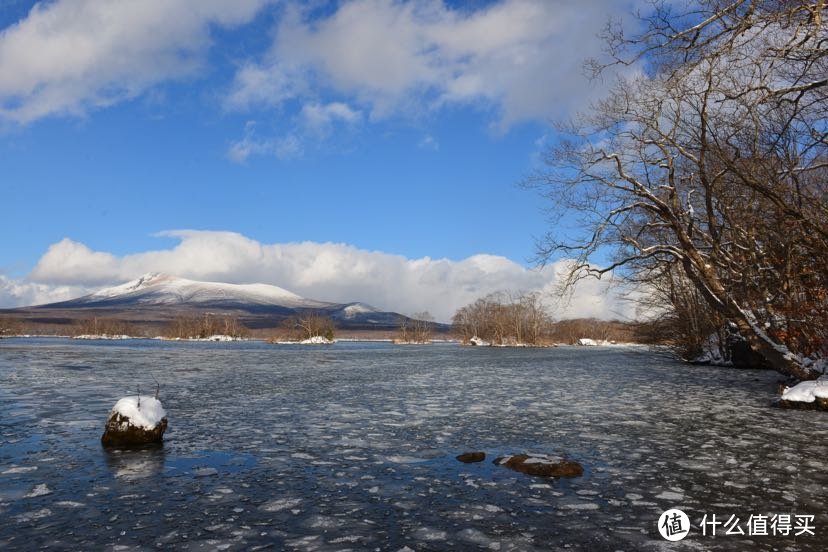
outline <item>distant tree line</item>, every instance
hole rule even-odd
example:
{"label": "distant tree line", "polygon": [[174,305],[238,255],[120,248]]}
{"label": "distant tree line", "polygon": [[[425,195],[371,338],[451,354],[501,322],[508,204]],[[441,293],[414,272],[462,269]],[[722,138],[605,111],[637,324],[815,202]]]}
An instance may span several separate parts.
{"label": "distant tree line", "polygon": [[289,340],[303,341],[317,337],[321,337],[330,340],[334,340],[336,329],[335,323],[332,318],[322,312],[312,310],[288,318],[281,324],[285,335]]}
{"label": "distant tree line", "polygon": [[0,337],[7,337],[15,335],[19,335],[22,331],[22,325],[19,321],[9,317],[0,317]]}
{"label": "distant tree line", "polygon": [[399,343],[414,344],[425,344],[431,342],[434,326],[434,317],[427,311],[413,313],[410,317],[400,315],[398,327],[398,337],[394,340]]}
{"label": "distant tree line", "polygon": [[249,329],[239,321],[238,317],[231,315],[221,315],[205,314],[203,315],[178,315],[168,325],[163,335],[168,338],[191,339],[202,339],[217,335],[224,335],[236,338],[241,338],[249,336]]}
{"label": "distant tree line", "polygon": [[93,335],[98,336],[107,335],[111,336],[122,335],[136,336],[137,333],[133,325],[126,321],[118,319],[105,317],[92,317],[81,321],[73,325],[70,331],[70,335]]}
{"label": "distant tree line", "polygon": [[538,345],[550,327],[551,319],[541,301],[539,293],[522,293],[498,292],[483,297],[457,311],[452,320],[453,325],[463,342],[468,343],[474,336],[497,345],[517,344]]}
{"label": "distant tree line", "polygon": [[468,343],[475,337],[494,345],[528,345],[577,344],[583,337],[600,342],[639,343],[659,343],[663,341],[652,322],[627,322],[615,320],[601,320],[594,318],[579,318],[555,321],[548,307],[544,304],[540,293],[498,292],[479,299],[459,309],[452,319],[454,332],[463,343]]}

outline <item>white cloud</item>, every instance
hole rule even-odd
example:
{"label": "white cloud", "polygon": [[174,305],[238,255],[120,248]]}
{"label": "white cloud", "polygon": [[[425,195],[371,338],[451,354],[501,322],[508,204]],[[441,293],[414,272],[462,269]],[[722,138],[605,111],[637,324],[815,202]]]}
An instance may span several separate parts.
{"label": "white cloud", "polygon": [[278,138],[263,138],[258,136],[255,129],[255,122],[249,120],[245,127],[245,133],[242,139],[231,143],[227,151],[227,157],[232,161],[243,165],[250,156],[257,155],[265,156],[272,155],[281,160],[285,160],[300,157],[303,153],[303,145],[301,140],[297,135],[290,133]]}
{"label": "white cloud", "polygon": [[310,130],[323,133],[328,131],[333,124],[337,122],[341,122],[347,124],[355,124],[360,122],[362,116],[360,112],[341,102],[330,102],[332,103],[322,104],[314,103],[303,106],[301,114],[304,124]]}
{"label": "white cloud", "polygon": [[248,22],[267,0],[140,0],[57,0],[35,4],[26,18],[0,31],[0,116],[23,123],[51,114],[84,114],[88,109],[106,106],[137,95],[158,82],[193,75],[202,67],[204,54],[211,44],[210,25],[233,26]]}
{"label": "white cloud", "polygon": [[[44,286],[69,286],[90,287],[123,282],[154,270],[188,278],[237,283],[263,282],[280,286],[310,298],[337,302],[362,301],[384,309],[405,313],[429,310],[440,320],[447,321],[458,308],[486,294],[502,290],[543,291],[552,292],[564,268],[560,263],[538,270],[526,268],[505,257],[481,254],[457,261],[431,258],[410,259],[400,255],[364,250],[345,244],[308,242],[264,244],[236,233],[186,230],[162,233],[181,240],[172,248],[117,257],[105,252],[94,252],[82,244],[66,239],[51,246],[28,277],[28,282]],[[632,315],[632,308],[620,301],[614,292],[607,292],[607,282],[585,281],[578,288],[567,311],[559,311],[558,316],[593,316],[607,318]]]}
{"label": "white cloud", "polygon": [[89,288],[79,286],[55,285],[16,281],[0,274],[0,307],[25,306],[51,303],[71,299],[89,293]]}
{"label": "white cloud", "polygon": [[275,105],[309,90],[327,90],[352,99],[368,107],[372,119],[438,108],[446,104],[478,104],[486,109],[494,107],[498,115],[495,126],[501,130],[524,120],[544,120],[564,114],[602,93],[600,83],[589,83],[581,71],[584,59],[600,55],[602,43],[598,36],[608,16],[628,7],[609,0],[589,0],[577,3],[561,0],[504,0],[479,9],[452,9],[439,0],[354,0],[345,2],[326,17],[313,19],[296,7],[287,9],[277,28],[271,51],[258,63],[249,63],[237,75],[229,101],[235,108]]}
{"label": "white cloud", "polygon": [[439,150],[439,143],[431,134],[426,134],[418,143],[418,147],[421,149],[435,151]]}
{"label": "white cloud", "polygon": [[354,127],[362,121],[362,113],[341,102],[331,102],[326,104],[309,103],[304,106],[287,132],[280,137],[261,137],[256,130],[256,122],[247,121],[243,138],[231,143],[226,154],[231,161],[243,164],[252,156],[274,156],[282,161],[301,157],[305,152],[306,146],[317,147],[324,143],[330,136],[334,127]]}

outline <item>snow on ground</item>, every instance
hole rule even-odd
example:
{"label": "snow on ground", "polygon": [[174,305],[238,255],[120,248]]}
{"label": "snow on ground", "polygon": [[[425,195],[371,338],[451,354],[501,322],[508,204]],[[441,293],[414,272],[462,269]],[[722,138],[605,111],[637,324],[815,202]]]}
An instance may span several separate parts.
{"label": "snow on ground", "polygon": [[335,342],[322,336],[313,336],[313,337],[303,340],[298,343],[302,344],[332,344]]}
{"label": "snow on ground", "polygon": [[812,403],[818,398],[828,398],[828,376],[822,376],[815,381],[804,381],[791,388],[787,388],[782,395],[782,399],[789,401]]}
{"label": "snow on ground", "polygon": [[589,338],[580,338],[577,343],[580,346],[598,346],[599,344],[597,341]]}
{"label": "snow on ground", "polygon": [[246,341],[246,338],[219,334],[214,335],[202,338],[179,338],[181,337],[170,338],[161,336],[157,336],[151,339],[157,340],[172,341],[202,342],[223,342]]}
{"label": "snow on ground", "polygon": [[127,335],[122,334],[118,335],[100,334],[84,334],[82,335],[74,336],[73,339],[88,340],[121,340],[132,339],[132,337]]}
{"label": "snow on ground", "polygon": [[160,401],[150,396],[131,396],[120,399],[112,409],[111,414],[119,413],[130,420],[133,425],[149,429],[153,429],[162,419],[166,417],[166,413]]}

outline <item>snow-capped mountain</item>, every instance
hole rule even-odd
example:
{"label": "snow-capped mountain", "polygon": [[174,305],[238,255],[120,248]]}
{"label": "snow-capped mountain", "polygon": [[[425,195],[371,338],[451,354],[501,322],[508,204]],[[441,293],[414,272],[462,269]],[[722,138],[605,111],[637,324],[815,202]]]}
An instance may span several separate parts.
{"label": "snow-capped mountain", "polygon": [[67,302],[85,306],[119,303],[124,302],[145,305],[226,305],[230,304],[265,305],[299,308],[325,308],[334,304],[306,299],[280,287],[264,284],[233,284],[195,281],[159,273],[149,273],[137,279],[118,286],[103,289],[95,293]]}
{"label": "snow-capped mountain", "polygon": [[256,327],[269,327],[292,315],[310,311],[317,311],[334,319],[341,327],[364,328],[389,328],[397,325],[401,315],[391,312],[385,312],[361,302],[333,303],[306,298],[274,285],[262,284],[235,284],[196,281],[159,273],[150,273],[132,281],[71,300],[21,309],[31,313],[49,311],[74,318],[92,316],[128,315],[134,319],[168,319],[181,312],[229,313],[240,316],[244,322]]}

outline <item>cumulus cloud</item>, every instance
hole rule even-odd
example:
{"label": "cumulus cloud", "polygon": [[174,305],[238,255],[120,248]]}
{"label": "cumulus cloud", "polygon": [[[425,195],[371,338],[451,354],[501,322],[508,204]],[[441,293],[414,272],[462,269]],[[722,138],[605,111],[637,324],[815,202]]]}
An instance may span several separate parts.
{"label": "cumulus cloud", "polygon": [[586,58],[599,55],[603,43],[596,37],[606,22],[605,14],[618,12],[618,3],[608,0],[589,0],[577,3],[560,0],[502,0],[478,9],[455,9],[438,0],[351,0],[321,18],[296,6],[288,10],[278,25],[271,51],[261,60],[247,64],[239,71],[228,100],[233,107],[276,106],[304,91],[326,89],[366,105],[373,120],[391,115],[436,109],[445,104],[478,104],[497,113],[496,127],[502,129],[524,120],[543,120],[563,114],[601,93],[601,85],[587,82],[581,67]]}
{"label": "cumulus cloud", "polygon": [[56,285],[17,281],[0,274],[0,308],[4,307],[38,305],[66,300],[80,296],[89,292],[90,288],[82,286]]}
{"label": "cumulus cloud", "polygon": [[[414,259],[383,252],[360,249],[347,244],[310,242],[265,244],[233,232],[183,230],[166,232],[161,235],[180,239],[179,243],[172,248],[119,256],[92,251],[84,245],[67,238],[51,246],[27,278],[31,285],[91,287],[124,282],[148,272],[156,271],[193,279],[237,283],[267,283],[280,286],[310,298],[338,302],[362,301],[383,309],[405,313],[428,310],[442,321],[448,321],[458,308],[484,295],[501,290],[524,291],[541,291],[551,297],[564,269],[560,263],[537,269],[526,268],[505,257],[482,254],[458,260],[424,258]],[[584,281],[577,289],[568,308],[557,311],[559,317],[592,316],[603,318],[632,317],[632,311],[604,281]]]}
{"label": "cumulus cloud", "polygon": [[26,18],[0,31],[0,116],[23,123],[51,114],[84,114],[88,109],[106,106],[137,95],[158,82],[192,75],[202,67],[204,55],[211,43],[210,25],[233,26],[248,22],[267,0],[144,0],[137,2],[130,0],[58,0],[35,4]]}

